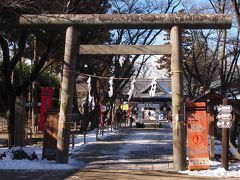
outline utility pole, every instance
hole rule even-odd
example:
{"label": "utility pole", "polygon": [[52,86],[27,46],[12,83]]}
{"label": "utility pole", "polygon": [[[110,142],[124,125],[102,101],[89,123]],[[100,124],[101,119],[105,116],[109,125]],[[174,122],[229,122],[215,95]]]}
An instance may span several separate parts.
{"label": "utility pole", "polygon": [[172,50],[171,61],[172,83],[172,99],[173,133],[173,155],[174,169],[179,170],[185,170],[186,168],[186,130],[184,120],[184,113],[183,86],[183,72],[182,51],[182,43],[181,30],[179,26],[173,26],[171,30],[171,40]]}
{"label": "utility pole", "polygon": [[[229,141],[229,128],[222,128],[222,148],[221,157],[222,167],[226,170],[228,170],[228,157]],[[223,106],[228,105],[228,100],[227,98],[223,98]]]}
{"label": "utility pole", "polygon": [[66,31],[65,50],[64,56],[63,73],[63,77],[61,85],[61,97],[60,110],[58,127],[57,144],[57,150],[56,159],[57,163],[68,163],[69,149],[70,127],[70,122],[71,118],[73,97],[75,78],[75,68],[76,60],[78,52],[78,39],[77,30],[75,27],[71,26],[69,27],[68,27]]}

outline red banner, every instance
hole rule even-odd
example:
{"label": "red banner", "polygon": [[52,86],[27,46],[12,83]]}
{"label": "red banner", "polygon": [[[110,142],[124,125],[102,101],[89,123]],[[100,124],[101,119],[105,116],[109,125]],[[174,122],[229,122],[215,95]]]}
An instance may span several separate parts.
{"label": "red banner", "polygon": [[128,104],[128,111],[127,116],[128,114],[128,119],[130,119],[131,113],[131,111],[132,109],[130,104]]}
{"label": "red banner", "polygon": [[209,126],[206,110],[206,106],[205,102],[187,102],[186,107],[187,124],[188,146],[188,150],[189,164],[188,169],[191,170],[196,170],[207,169],[209,168],[209,164],[208,143],[208,124]]}
{"label": "red banner", "polygon": [[41,131],[45,130],[44,129],[44,113],[51,109],[52,107],[52,98],[54,93],[54,89],[51,87],[44,87],[42,88],[41,89],[41,98],[40,115],[38,129]]}
{"label": "red banner", "polygon": [[104,118],[103,120],[104,113],[106,110],[106,106],[105,106],[102,104],[100,104],[100,127],[103,128],[104,126]]}

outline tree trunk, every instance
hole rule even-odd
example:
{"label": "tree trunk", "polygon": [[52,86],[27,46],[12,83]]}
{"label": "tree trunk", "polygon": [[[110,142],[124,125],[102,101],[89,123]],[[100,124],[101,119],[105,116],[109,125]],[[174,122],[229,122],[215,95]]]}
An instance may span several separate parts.
{"label": "tree trunk", "polygon": [[25,97],[22,95],[16,97],[15,114],[15,118],[14,135],[14,146],[24,146],[25,144]]}
{"label": "tree trunk", "polygon": [[89,105],[88,104],[90,103],[86,102],[89,100],[87,98],[86,101],[84,105],[84,110],[83,117],[81,121],[80,133],[83,133],[87,128],[89,124]]}
{"label": "tree trunk", "polygon": [[37,119],[38,121],[37,114],[37,100],[35,82],[33,82],[32,87],[32,104],[31,102],[32,106],[32,129],[34,134],[36,134],[37,128],[37,121],[38,123]]}
{"label": "tree trunk", "polygon": [[8,147],[10,148],[14,146],[14,139],[15,139],[14,137],[15,133],[14,135],[15,119],[15,103],[16,97],[15,92],[11,91],[10,91],[8,95],[8,108],[7,112],[8,128]]}
{"label": "tree trunk", "polygon": [[[37,114],[37,99],[36,88],[36,84],[34,81],[32,84],[32,90],[31,88],[32,92],[32,96],[31,100],[32,100],[31,104],[32,110],[32,116],[31,114],[32,120],[32,124],[31,122],[33,132],[36,136],[37,127],[38,123]],[[31,72],[32,72],[34,63],[37,63],[39,61],[38,56],[39,56],[38,53],[38,48],[37,44],[38,45],[36,36],[34,36],[33,43],[33,59],[31,63],[32,63],[31,66]]]}
{"label": "tree trunk", "polygon": [[98,127],[100,123],[100,106],[97,104],[96,103],[94,110],[93,110],[89,113],[93,114],[91,117],[91,121],[90,119],[91,123],[91,129],[93,129],[98,128]]}

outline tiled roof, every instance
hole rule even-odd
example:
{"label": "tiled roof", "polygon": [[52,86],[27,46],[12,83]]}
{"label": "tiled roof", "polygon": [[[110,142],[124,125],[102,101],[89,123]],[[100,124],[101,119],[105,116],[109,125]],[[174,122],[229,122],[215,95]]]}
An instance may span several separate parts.
{"label": "tiled roof", "polygon": [[[145,98],[149,98],[149,91],[151,87],[151,85],[152,79],[136,79],[133,93],[134,97]],[[169,79],[157,79],[157,83],[155,96],[153,97],[158,98],[171,98],[171,80]],[[78,77],[76,81],[77,81],[77,86],[78,92],[80,92],[85,95],[87,92],[87,82],[86,84],[87,78],[85,77]],[[129,81],[123,90],[123,94],[127,96],[131,86],[131,81]],[[153,98],[152,96],[151,98]]]}
{"label": "tiled roof", "polygon": [[[146,79],[142,80],[140,79],[136,79],[135,86],[133,93],[134,97],[149,98],[149,91],[151,87],[151,85],[152,79]],[[168,98],[171,97],[171,80],[169,79],[157,79],[157,83],[155,96],[154,97]],[[125,87],[124,94],[127,94],[130,88],[130,84],[132,82],[129,82],[129,84]]]}

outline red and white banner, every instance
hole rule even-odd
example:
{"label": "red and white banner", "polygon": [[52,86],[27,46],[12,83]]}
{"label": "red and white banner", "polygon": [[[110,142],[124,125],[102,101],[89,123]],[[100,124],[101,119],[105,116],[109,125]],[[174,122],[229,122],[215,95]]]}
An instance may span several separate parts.
{"label": "red and white banner", "polygon": [[128,104],[128,110],[127,115],[128,119],[130,119],[131,113],[131,111],[132,109],[130,104]]}
{"label": "red and white banner", "polygon": [[102,104],[100,104],[100,127],[103,128],[104,126],[104,118],[103,120],[104,113],[106,110],[106,106],[105,106]]}
{"label": "red and white banner", "polygon": [[44,113],[48,111],[49,110],[51,110],[52,106],[52,98],[54,93],[54,89],[51,87],[45,87],[41,88],[41,98],[40,115],[38,127],[39,130],[42,131],[44,130]]}
{"label": "red and white banner", "polygon": [[191,170],[198,170],[207,169],[209,168],[209,164],[208,143],[208,134],[209,124],[206,111],[206,103],[204,102],[187,102],[186,107],[187,124],[188,146],[188,152],[189,164],[188,169]]}

